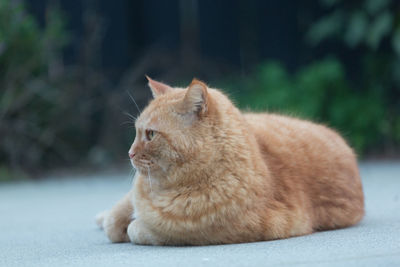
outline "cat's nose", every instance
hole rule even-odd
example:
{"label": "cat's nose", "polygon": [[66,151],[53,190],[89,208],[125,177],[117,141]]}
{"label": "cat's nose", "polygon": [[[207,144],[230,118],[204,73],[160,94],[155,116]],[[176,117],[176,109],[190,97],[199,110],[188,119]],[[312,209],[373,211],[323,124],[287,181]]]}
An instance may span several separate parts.
{"label": "cat's nose", "polygon": [[135,155],[136,154],[132,152],[128,152],[130,160],[131,159],[133,159]]}

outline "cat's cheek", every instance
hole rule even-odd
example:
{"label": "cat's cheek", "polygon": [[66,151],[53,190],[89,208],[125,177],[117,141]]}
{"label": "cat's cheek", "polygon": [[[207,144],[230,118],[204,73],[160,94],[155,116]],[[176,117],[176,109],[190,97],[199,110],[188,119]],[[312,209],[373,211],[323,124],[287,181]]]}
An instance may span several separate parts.
{"label": "cat's cheek", "polygon": [[175,151],[167,150],[168,151],[163,151],[163,153],[161,153],[161,155],[159,159],[159,164],[163,170],[169,169],[171,166],[178,165],[182,157],[178,155]]}
{"label": "cat's cheek", "polygon": [[163,160],[159,160],[157,163],[158,168],[159,166],[159,171],[161,171],[160,175],[162,175],[168,172],[170,165],[168,162],[169,161]]}

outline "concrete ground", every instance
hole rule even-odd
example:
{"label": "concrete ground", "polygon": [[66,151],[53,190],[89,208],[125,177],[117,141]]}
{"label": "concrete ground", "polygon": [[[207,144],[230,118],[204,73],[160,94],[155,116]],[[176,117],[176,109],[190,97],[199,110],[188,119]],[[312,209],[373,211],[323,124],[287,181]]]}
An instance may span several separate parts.
{"label": "concrete ground", "polygon": [[366,198],[366,216],[361,224],[351,228],[317,233],[307,236],[275,241],[230,245],[195,247],[159,247],[139,246],[131,244],[111,244],[102,231],[97,228],[94,222],[94,217],[97,212],[110,207],[130,188],[131,180],[128,175],[104,175],[93,177],[55,177],[34,182],[4,183],[0,185],[0,266],[8,267],[15,266],[186,266],[194,267],[199,266],[400,266],[400,162],[362,163],[361,170]]}

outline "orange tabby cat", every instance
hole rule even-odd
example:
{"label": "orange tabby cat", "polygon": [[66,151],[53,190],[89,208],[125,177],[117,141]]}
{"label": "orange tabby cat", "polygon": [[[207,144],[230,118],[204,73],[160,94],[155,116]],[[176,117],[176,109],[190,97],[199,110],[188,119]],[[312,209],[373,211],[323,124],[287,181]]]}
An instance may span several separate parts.
{"label": "orange tabby cat", "polygon": [[358,223],[364,215],[364,198],[356,158],[352,150],[336,132],[321,125],[289,117],[272,114],[242,114],[224,94],[217,90],[209,88],[202,82],[194,80],[187,89],[173,88],[148,78],[154,99],[136,120],[136,138],[128,153],[137,172],[132,191],[109,212],[98,215],[97,222],[101,225],[112,242],[130,241],[138,244],[161,245],[200,245],[248,242],[277,239],[309,234],[315,231],[346,227]]}

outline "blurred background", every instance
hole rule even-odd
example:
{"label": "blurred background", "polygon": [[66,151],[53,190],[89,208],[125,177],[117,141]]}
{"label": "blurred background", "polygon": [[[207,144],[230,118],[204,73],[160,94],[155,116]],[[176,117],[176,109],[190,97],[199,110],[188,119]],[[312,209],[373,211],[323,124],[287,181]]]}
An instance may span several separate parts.
{"label": "blurred background", "polygon": [[321,122],[338,130],[356,150],[361,159],[398,157],[400,150],[400,2],[387,0],[305,0],[301,1],[283,0],[278,1],[266,0],[168,0],[57,0],[0,0],[0,179],[33,178],[44,171],[59,169],[103,169],[112,166],[128,166],[127,151],[134,138],[134,130],[131,116],[137,116],[139,112],[132,98],[141,110],[152,97],[146,85],[145,74],[174,86],[187,86],[194,76],[214,87],[221,88],[243,109],[284,113]]}

